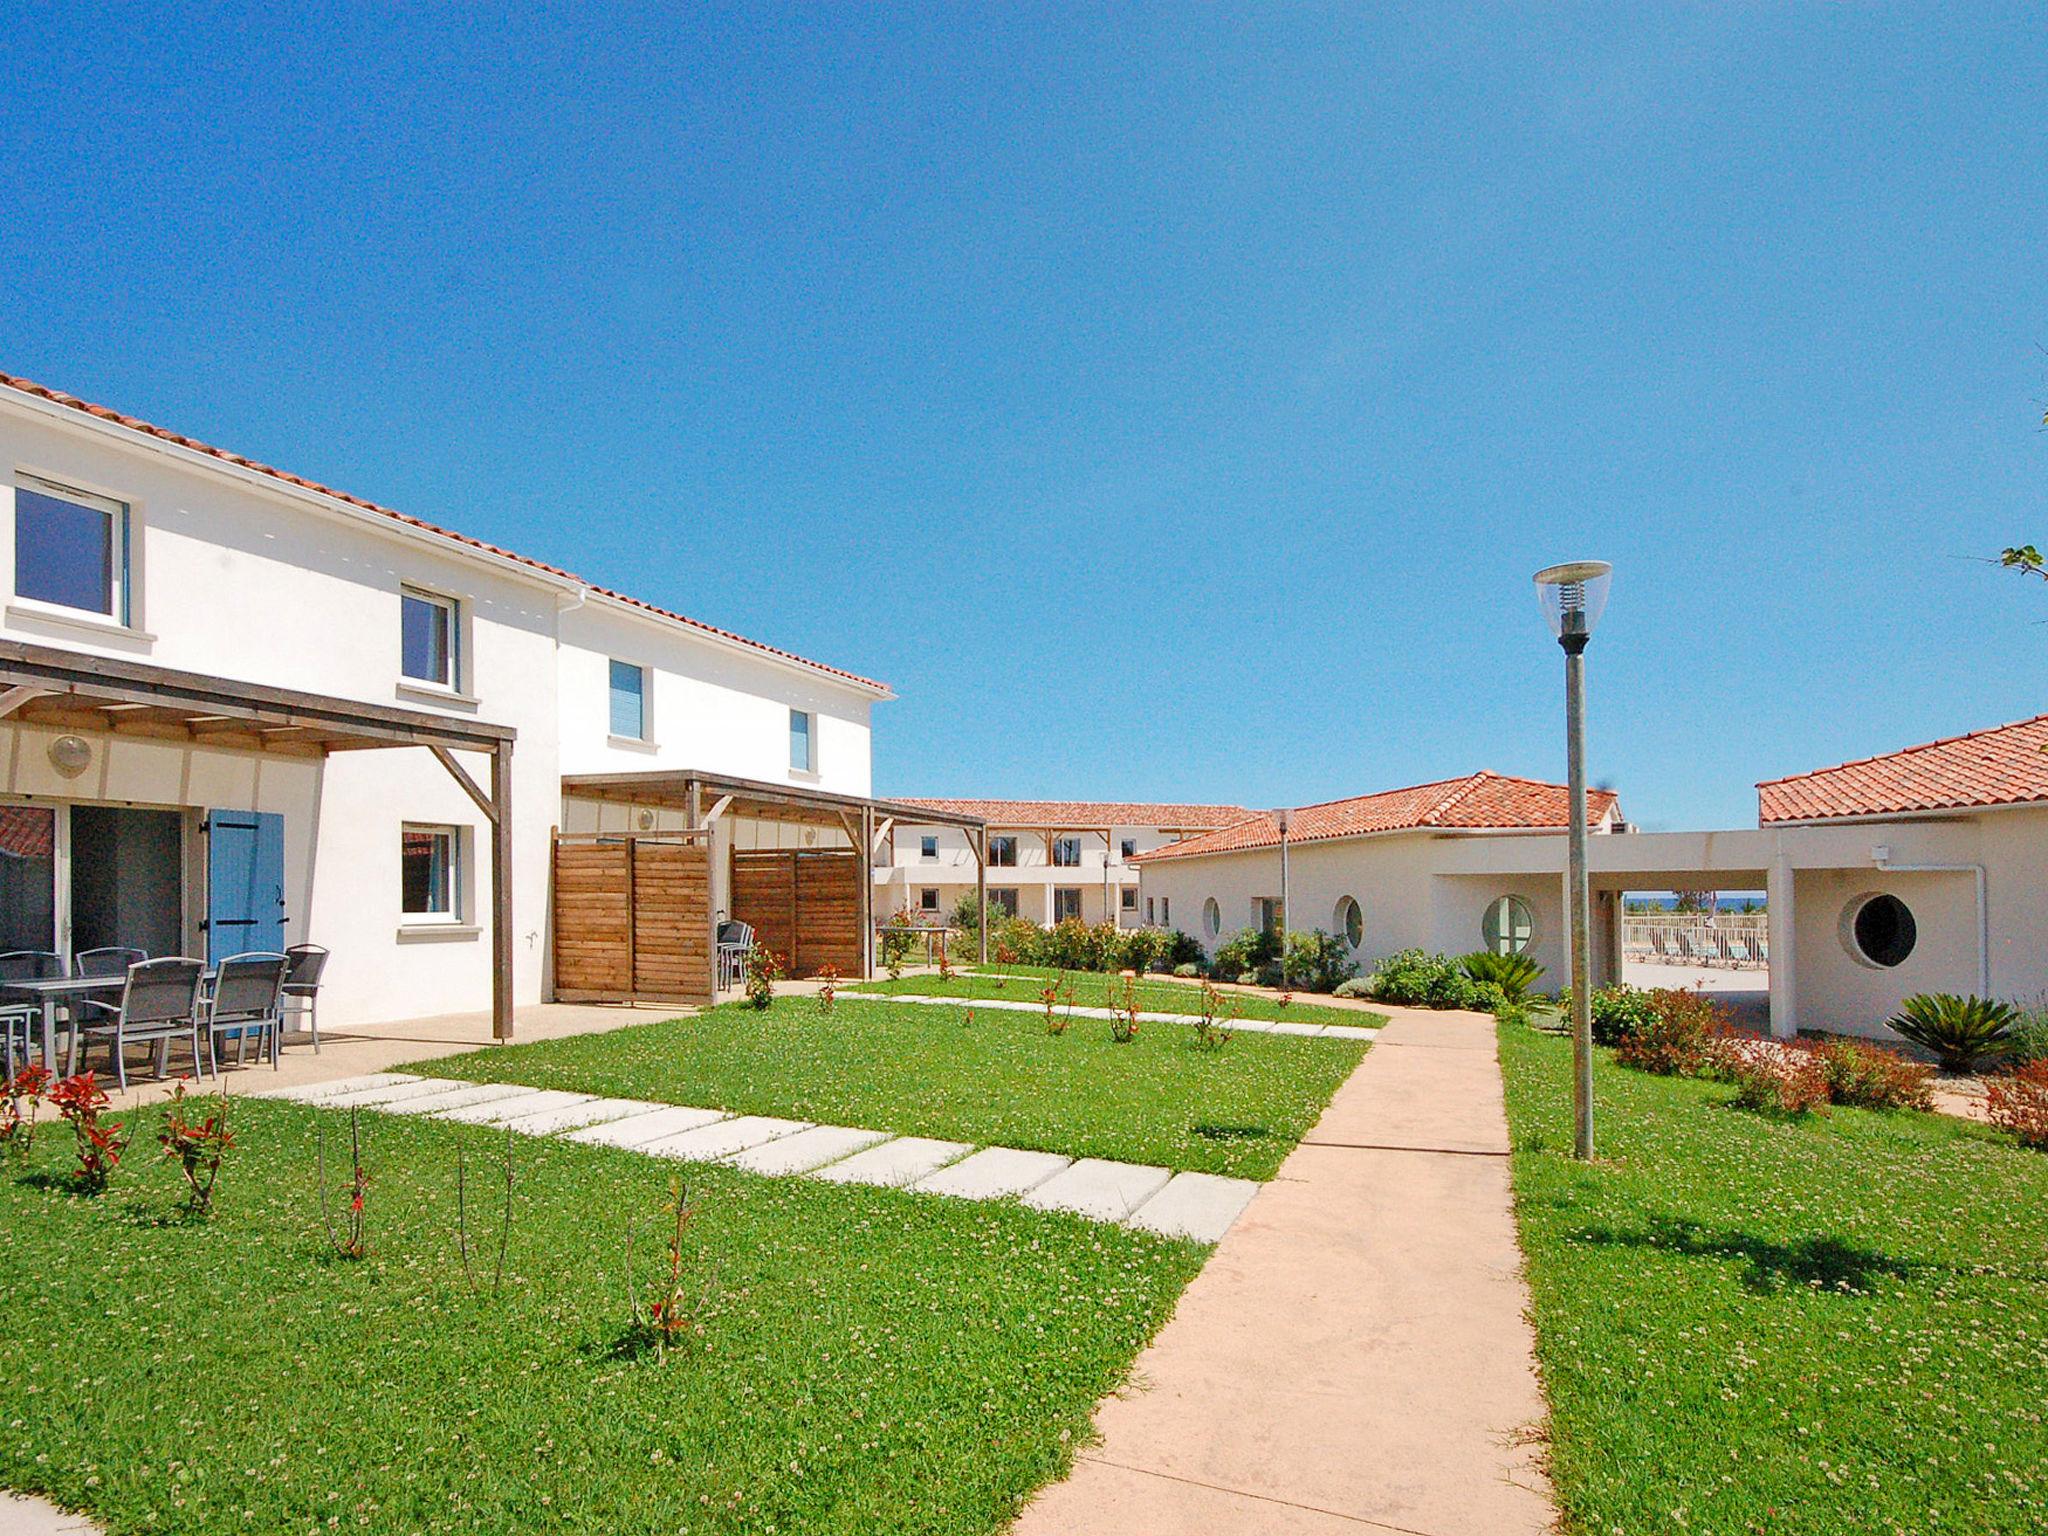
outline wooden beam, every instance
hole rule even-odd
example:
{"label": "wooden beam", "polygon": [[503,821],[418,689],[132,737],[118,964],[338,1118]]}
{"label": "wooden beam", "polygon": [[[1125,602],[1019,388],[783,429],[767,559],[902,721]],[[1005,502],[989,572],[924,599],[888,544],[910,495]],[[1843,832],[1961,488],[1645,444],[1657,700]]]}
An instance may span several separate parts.
{"label": "wooden beam", "polygon": [[878,824],[874,822],[872,809],[868,813],[870,830],[869,839],[870,844],[869,851],[870,860],[878,850],[880,842],[883,837],[891,834],[895,823],[893,816],[883,818]]}
{"label": "wooden beam", "polygon": [[43,695],[44,690],[24,685],[11,687],[0,693],[0,719],[11,715],[24,704]]}
{"label": "wooden beam", "polygon": [[491,754],[491,779],[492,909],[492,1006],[494,1039],[510,1042],[514,1034],[513,920],[514,914],[512,893],[513,825],[510,806],[512,742],[508,739],[497,744]]}
{"label": "wooden beam", "polygon": [[500,817],[491,797],[481,788],[448,748],[437,744],[429,746],[430,752],[494,827]]}
{"label": "wooden beam", "polygon": [[734,797],[727,793],[714,802],[710,809],[704,816],[703,821],[706,826],[720,818],[733,804]]}

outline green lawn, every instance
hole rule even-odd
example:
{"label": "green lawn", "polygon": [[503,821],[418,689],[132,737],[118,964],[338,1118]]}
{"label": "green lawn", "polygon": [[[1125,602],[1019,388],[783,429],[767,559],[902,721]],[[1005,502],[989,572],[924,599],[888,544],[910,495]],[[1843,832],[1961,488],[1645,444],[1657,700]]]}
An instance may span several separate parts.
{"label": "green lawn", "polygon": [[[986,972],[966,969],[947,982],[932,973],[856,984],[855,991],[1039,1002],[1044,984],[1061,979],[1061,998],[1083,1007],[1107,1007],[1112,993],[1121,1001],[1122,983],[1116,975],[1024,966],[990,966]],[[1386,1016],[1355,1009],[1336,1008],[1306,1000],[1313,994],[1296,994],[1297,1000],[1281,1007],[1276,994],[1222,990],[1225,1007],[1248,1019],[1371,1027],[1386,1023]],[[1194,1014],[1201,1009],[1200,983],[1141,978],[1136,986],[1142,1011]]]}
{"label": "green lawn", "polygon": [[2018,1149],[1990,1131],[1932,1115],[1839,1110],[1800,1124],[1733,1110],[1727,1087],[1600,1067],[1596,1085],[1598,1165],[1570,1161],[1569,1042],[1508,1025],[1501,1030],[1518,1213],[1532,1281],[1541,1360],[1554,1418],[1554,1474],[1574,1531],[1589,1533],[2016,1533],[2048,1530],[2048,1157]]}
{"label": "green lawn", "polygon": [[[91,1201],[37,1180],[68,1162],[70,1137],[45,1124],[32,1170],[0,1166],[0,1335],[8,1362],[0,1482],[86,1511],[116,1532],[240,1533],[334,1529],[379,1532],[994,1532],[1032,1489],[1061,1474],[1098,1398],[1116,1385],[1203,1259],[1201,1247],[1006,1204],[954,1201],[693,1166],[686,1172],[698,1215],[685,1236],[691,1275],[716,1281],[699,1338],[665,1360],[622,1353],[625,1222],[641,1223],[632,1267],[649,1286],[658,1273],[669,1166],[624,1152],[522,1138],[504,1294],[490,1297],[503,1137],[487,1130],[365,1114],[370,1257],[343,1262],[328,1248],[315,1196],[315,1110],[250,1100],[233,1111],[243,1145],[225,1175],[210,1224],[178,1219],[176,1170],[153,1159],[154,1110],[108,1195]],[[455,1251],[455,1148],[467,1146],[482,1295],[466,1285]],[[324,1112],[330,1130],[346,1138],[346,1115]]]}
{"label": "green lawn", "polygon": [[843,1000],[826,1016],[812,997],[782,997],[765,1013],[737,1003],[678,1020],[427,1061],[408,1071],[645,1099],[1267,1179],[1362,1057],[1363,1042],[1240,1034],[1219,1052],[1196,1050],[1188,1027],[1145,1023],[1134,1042],[1114,1044],[1106,1020],[1076,1019],[1065,1036],[1053,1037],[1036,1014],[946,1009],[925,1005]]}

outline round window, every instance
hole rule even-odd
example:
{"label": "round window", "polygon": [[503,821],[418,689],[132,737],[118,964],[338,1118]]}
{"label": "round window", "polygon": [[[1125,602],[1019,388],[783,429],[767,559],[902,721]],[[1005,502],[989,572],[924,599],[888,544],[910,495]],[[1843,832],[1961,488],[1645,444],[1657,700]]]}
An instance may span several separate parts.
{"label": "round window", "polygon": [[1357,950],[1362,944],[1364,930],[1362,910],[1354,898],[1347,895],[1339,900],[1335,913],[1335,921],[1338,930],[1352,949]]}
{"label": "round window", "polygon": [[1220,907],[1216,899],[1212,897],[1205,901],[1203,909],[1203,924],[1205,932],[1212,939],[1220,934],[1221,924]]}
{"label": "round window", "polygon": [[1488,903],[1482,925],[1485,948],[1495,954],[1518,954],[1527,948],[1533,936],[1533,918],[1528,904],[1519,896],[1507,895]]}
{"label": "round window", "polygon": [[1858,897],[1845,912],[1845,934],[1852,956],[1869,965],[1884,968],[1897,967],[1911,955],[1917,941],[1917,926],[1911,910],[1897,897],[1887,892]]}

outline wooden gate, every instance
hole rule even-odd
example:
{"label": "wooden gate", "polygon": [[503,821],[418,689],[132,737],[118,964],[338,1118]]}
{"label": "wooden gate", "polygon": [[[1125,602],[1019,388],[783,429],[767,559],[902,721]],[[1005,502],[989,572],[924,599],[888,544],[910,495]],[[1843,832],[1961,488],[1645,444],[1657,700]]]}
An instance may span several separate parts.
{"label": "wooden gate", "polygon": [[735,850],[731,854],[731,908],[733,917],[754,927],[756,941],[776,952],[791,977],[810,977],[829,963],[847,978],[862,975],[861,861],[855,849],[789,850]]}
{"label": "wooden gate", "polygon": [[708,833],[699,831],[643,837],[557,834],[553,859],[554,996],[561,1001],[641,1001],[703,1003],[713,999],[712,930]]}

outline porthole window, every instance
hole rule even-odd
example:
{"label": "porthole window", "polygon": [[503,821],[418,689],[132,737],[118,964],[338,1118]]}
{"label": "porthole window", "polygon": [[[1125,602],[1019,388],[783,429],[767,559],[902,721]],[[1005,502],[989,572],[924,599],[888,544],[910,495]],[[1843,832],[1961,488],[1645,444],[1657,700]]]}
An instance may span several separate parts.
{"label": "porthole window", "polygon": [[1485,948],[1493,953],[1514,954],[1524,952],[1533,938],[1533,918],[1528,904],[1519,896],[1505,895],[1489,903],[1485,912],[1482,928]]}
{"label": "porthole window", "polygon": [[1917,924],[1909,907],[1897,897],[1888,893],[1872,893],[1857,897],[1844,909],[1843,940],[1852,957],[1864,964],[1878,968],[1892,968],[1901,964],[1912,954],[1917,941]]}
{"label": "porthole window", "polygon": [[1221,925],[1220,907],[1216,898],[1212,897],[1205,901],[1203,909],[1203,926],[1206,936],[1214,938],[1220,935]]}
{"label": "porthole window", "polygon": [[1354,898],[1347,895],[1339,899],[1335,911],[1335,925],[1353,951],[1361,947],[1364,934],[1364,927],[1362,910]]}

